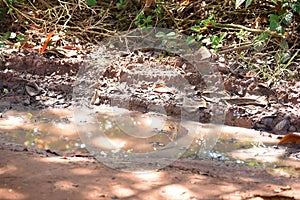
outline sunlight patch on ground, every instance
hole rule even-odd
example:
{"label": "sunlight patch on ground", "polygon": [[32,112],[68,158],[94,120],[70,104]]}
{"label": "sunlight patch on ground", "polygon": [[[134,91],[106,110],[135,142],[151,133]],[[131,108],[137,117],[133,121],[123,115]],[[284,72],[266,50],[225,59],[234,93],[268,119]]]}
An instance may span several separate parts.
{"label": "sunlight patch on ground", "polygon": [[10,173],[17,170],[17,167],[13,165],[7,165],[7,166],[0,168],[0,175],[7,173]]}
{"label": "sunlight patch on ground", "polygon": [[136,179],[138,179],[142,181],[152,182],[159,181],[162,179],[164,174],[161,172],[145,171],[141,171],[143,172],[135,172],[133,173]]}
{"label": "sunlight patch on ground", "polygon": [[119,197],[117,198],[124,198],[132,196],[136,194],[137,193],[133,190],[129,188],[122,185],[113,185],[112,188],[112,193],[116,195],[117,196]]}
{"label": "sunlight patch on ground", "polygon": [[171,185],[165,186],[161,188],[161,195],[165,197],[166,199],[170,199],[174,200],[178,199],[186,199],[193,196],[197,196],[197,193],[194,193],[187,188],[181,185],[177,184],[173,184]]}
{"label": "sunlight patch on ground", "polygon": [[0,119],[0,129],[10,130],[19,128],[20,127],[24,126],[25,122],[26,121],[22,118],[17,116],[7,116],[7,117]]}
{"label": "sunlight patch on ground", "polygon": [[59,163],[68,164],[71,162],[69,161],[76,162],[87,162],[91,161],[87,158],[81,157],[74,157],[70,158],[66,157],[48,157],[44,158],[35,158],[36,160],[47,163]]}
{"label": "sunlight patch on ground", "polygon": [[76,169],[71,169],[70,171],[75,174],[78,175],[88,175],[93,173],[93,171],[89,169],[83,168],[74,168]]}
{"label": "sunlight patch on ground", "polygon": [[16,199],[20,200],[23,199],[27,199],[25,195],[15,191],[13,189],[1,188],[0,189],[0,199],[7,199],[12,200]]}

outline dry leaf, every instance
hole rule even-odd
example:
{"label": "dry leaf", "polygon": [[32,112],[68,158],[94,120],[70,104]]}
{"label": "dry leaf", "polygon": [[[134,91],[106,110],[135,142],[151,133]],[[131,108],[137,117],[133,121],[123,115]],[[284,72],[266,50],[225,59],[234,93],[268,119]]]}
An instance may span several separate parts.
{"label": "dry leaf", "polygon": [[300,135],[294,134],[288,134],[282,138],[279,142],[278,145],[290,143],[296,144],[300,144]]}
{"label": "dry leaf", "polygon": [[179,5],[181,6],[185,6],[189,5],[190,1],[188,0],[181,0]]}
{"label": "dry leaf", "polygon": [[62,48],[69,50],[79,50],[79,48],[74,46],[63,46]]}
{"label": "dry leaf", "polygon": [[164,85],[158,84],[157,86],[156,84],[153,90],[154,92],[163,93],[172,93],[173,90],[170,88]]}
{"label": "dry leaf", "polygon": [[47,36],[46,42],[45,40],[43,47],[41,48],[43,49],[40,49],[39,53],[43,53],[46,49],[51,39],[51,38],[55,32],[55,30],[51,31]]}

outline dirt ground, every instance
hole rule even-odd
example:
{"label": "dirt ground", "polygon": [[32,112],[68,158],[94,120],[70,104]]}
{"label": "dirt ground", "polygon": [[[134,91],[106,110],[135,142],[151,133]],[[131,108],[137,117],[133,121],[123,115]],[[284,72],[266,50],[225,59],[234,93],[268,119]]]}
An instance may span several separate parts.
{"label": "dirt ground", "polygon": [[[116,170],[107,167],[91,157],[81,155],[67,156],[56,155],[48,150],[29,148],[22,145],[13,144],[0,140],[0,199],[258,199],[300,199],[300,182],[298,176],[288,175],[275,176],[267,172],[264,168],[246,165],[240,165],[230,162],[186,160],[179,160],[164,168],[153,172],[143,172],[129,173]],[[28,51],[25,57],[17,54],[8,58],[1,68],[0,77],[1,96],[0,101],[0,112],[5,113],[8,109],[16,110],[25,108],[38,109],[46,107],[71,108],[72,86],[79,67],[78,62],[73,63],[53,60],[42,57]],[[225,124],[270,131],[279,134],[285,134],[299,131],[299,106],[297,102],[300,85],[296,83],[286,83],[269,88],[265,86],[261,86],[256,82],[246,81],[250,78],[244,77],[244,79],[231,78],[225,80],[225,89],[229,91],[239,93],[240,88],[236,86],[243,83],[246,89],[242,93],[252,92],[260,95],[264,89],[271,99],[280,99],[291,104],[267,103],[269,107],[255,102],[245,103],[242,94],[240,99],[228,101],[232,105],[226,115]],[[280,88],[276,94],[271,91]],[[299,173],[299,166],[294,169]],[[277,112],[272,114],[275,107]],[[284,113],[291,113],[287,117]],[[220,70],[225,69],[220,65]],[[257,108],[255,113],[253,107]]]}
{"label": "dirt ground", "polygon": [[229,163],[226,165],[211,161],[188,161],[180,160],[160,170],[149,172],[141,172],[131,173],[119,171],[109,168],[102,164],[92,158],[84,157],[66,157],[56,156],[43,150],[37,150],[18,145],[18,146],[1,143],[1,152],[0,157],[1,161],[0,172],[1,182],[0,199],[258,199],[300,199],[300,185],[298,177],[272,176],[263,169],[254,167],[233,165]]}

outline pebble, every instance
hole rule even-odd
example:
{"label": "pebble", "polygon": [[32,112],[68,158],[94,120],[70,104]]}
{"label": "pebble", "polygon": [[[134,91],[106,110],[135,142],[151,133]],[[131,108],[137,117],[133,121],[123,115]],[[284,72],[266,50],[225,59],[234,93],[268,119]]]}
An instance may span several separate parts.
{"label": "pebble", "polygon": [[277,123],[273,129],[273,132],[276,134],[286,134],[288,129],[290,125],[290,124],[289,120],[285,119],[282,120],[278,123]]}

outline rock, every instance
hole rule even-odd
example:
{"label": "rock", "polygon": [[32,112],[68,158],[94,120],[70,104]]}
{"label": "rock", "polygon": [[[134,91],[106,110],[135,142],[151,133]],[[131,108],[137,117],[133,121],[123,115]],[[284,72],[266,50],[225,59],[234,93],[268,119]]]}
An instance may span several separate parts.
{"label": "rock", "polygon": [[290,126],[290,121],[286,119],[284,119],[282,120],[276,124],[272,131],[276,134],[285,134],[287,133],[288,129]]}
{"label": "rock", "polygon": [[289,127],[288,131],[292,132],[296,132],[297,131],[296,127],[292,125],[292,126]]}

